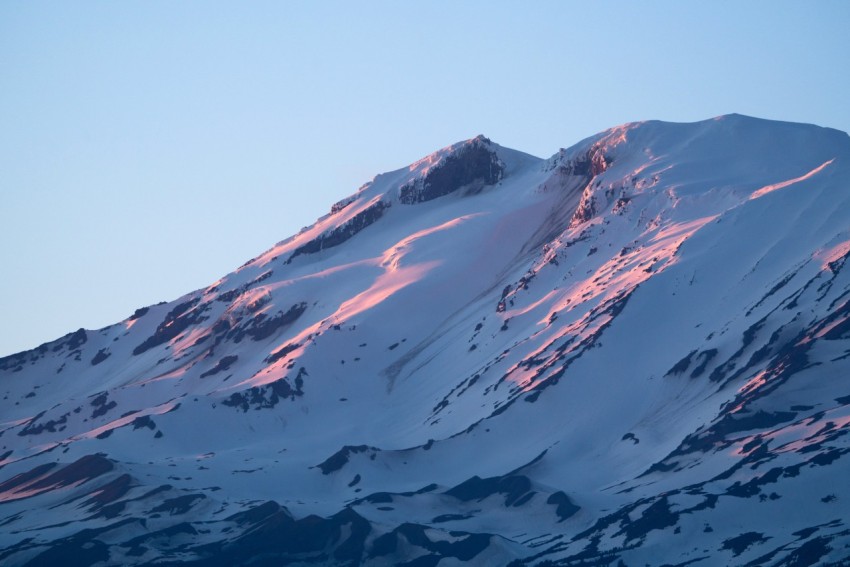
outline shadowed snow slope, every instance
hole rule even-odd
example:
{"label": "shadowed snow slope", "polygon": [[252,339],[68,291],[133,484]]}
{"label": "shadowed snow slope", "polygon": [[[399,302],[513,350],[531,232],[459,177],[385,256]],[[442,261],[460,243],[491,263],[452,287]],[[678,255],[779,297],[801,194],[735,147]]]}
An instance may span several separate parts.
{"label": "shadowed snow slope", "polygon": [[644,122],[613,128],[543,160],[500,146],[481,136],[443,149],[406,168],[379,175],[312,225],[209,286],[168,303],[142,308],[124,322],[99,330],[80,330],[30,351],[0,359],[0,563],[7,565],[247,564],[390,565],[618,564],[791,565],[838,564],[850,557],[850,437],[850,191],[850,137],[837,130],[730,115],[692,124]]}

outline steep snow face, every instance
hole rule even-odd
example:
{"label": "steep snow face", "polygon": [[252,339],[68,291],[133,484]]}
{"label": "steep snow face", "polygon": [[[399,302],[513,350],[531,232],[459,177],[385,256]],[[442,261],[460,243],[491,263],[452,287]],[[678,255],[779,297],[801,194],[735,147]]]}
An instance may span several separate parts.
{"label": "steep snow face", "polygon": [[498,146],[482,136],[440,150],[408,167],[376,177],[318,221],[204,289],[167,303],[140,309],[125,321],[98,331],[83,330],[0,361],[3,422],[0,426],[0,560],[11,565],[40,564],[73,554],[83,563],[144,564],[162,561],[233,564],[260,556],[298,563],[392,565],[414,560],[439,565],[562,562],[617,563],[806,564],[838,562],[850,556],[847,504],[850,344],[850,138],[836,130],[729,115],[693,124],[642,122],[612,128],[544,160]]}

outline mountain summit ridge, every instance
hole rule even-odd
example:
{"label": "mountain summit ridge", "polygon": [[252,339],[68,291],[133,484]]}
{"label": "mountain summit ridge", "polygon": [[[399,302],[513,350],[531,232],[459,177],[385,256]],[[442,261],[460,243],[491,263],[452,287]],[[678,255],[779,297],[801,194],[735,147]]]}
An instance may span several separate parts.
{"label": "mountain summit ridge", "polygon": [[297,564],[477,564],[678,563],[695,560],[760,565],[829,563],[847,559],[850,529],[845,523],[850,391],[841,377],[850,369],[850,157],[850,138],[837,130],[730,115],[695,123],[635,122],[607,130],[543,159],[502,147],[481,135],[446,147],[406,167],[377,176],[308,227],[210,285],[167,303],[143,308],[116,325],[93,331],[80,330],[38,348],[0,359],[3,422],[0,426],[0,560],[11,565],[43,564],[58,556],[80,556],[82,564],[234,564],[258,557]]}

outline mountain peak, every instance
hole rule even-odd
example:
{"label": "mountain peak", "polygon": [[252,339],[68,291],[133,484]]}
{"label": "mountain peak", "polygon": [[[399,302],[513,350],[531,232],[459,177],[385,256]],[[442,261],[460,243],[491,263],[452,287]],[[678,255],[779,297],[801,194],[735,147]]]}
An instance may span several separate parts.
{"label": "mountain peak", "polygon": [[432,154],[410,166],[413,177],[398,188],[398,200],[404,204],[413,204],[432,200],[462,189],[467,193],[479,192],[484,186],[496,184],[505,173],[505,164],[499,157],[494,146],[489,139],[480,136],[455,144]]}
{"label": "mountain peak", "polygon": [[693,123],[637,122],[612,128],[561,151],[545,162],[477,137],[443,148],[409,166],[377,176],[311,226],[206,288],[149,308],[105,329],[76,332],[28,352],[0,359],[2,553],[4,565],[50,564],[72,555],[107,564],[237,564],[259,557],[283,564],[320,558],[326,564],[481,563],[683,564],[707,556],[716,564],[845,563],[850,536],[839,509],[850,500],[850,400],[843,377],[850,373],[850,192],[846,138],[829,129],[732,116]]}

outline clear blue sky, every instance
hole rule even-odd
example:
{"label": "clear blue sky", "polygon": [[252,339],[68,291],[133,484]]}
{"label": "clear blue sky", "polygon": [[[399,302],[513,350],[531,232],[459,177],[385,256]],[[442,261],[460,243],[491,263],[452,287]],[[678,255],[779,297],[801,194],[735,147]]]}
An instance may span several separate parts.
{"label": "clear blue sky", "polygon": [[731,112],[850,129],[850,2],[504,2],[455,0],[419,2],[2,2],[0,10],[0,356],[28,348],[81,327],[98,328],[125,318],[137,307],[174,298],[208,284],[325,213],[334,201],[351,193],[376,173],[401,167],[442,146],[483,133],[500,144],[545,157],[596,132],[630,120],[693,121]]}

